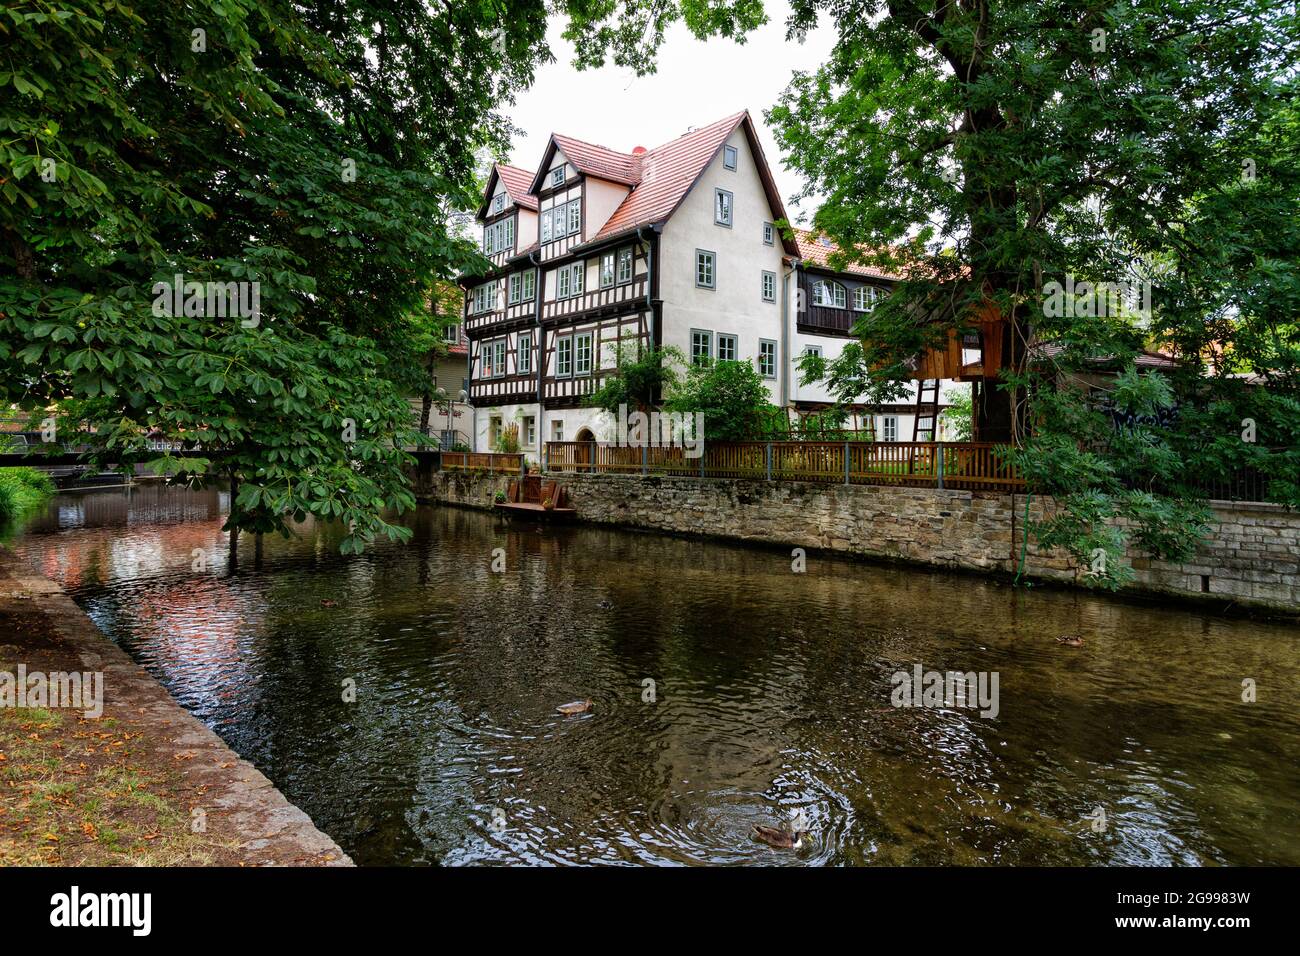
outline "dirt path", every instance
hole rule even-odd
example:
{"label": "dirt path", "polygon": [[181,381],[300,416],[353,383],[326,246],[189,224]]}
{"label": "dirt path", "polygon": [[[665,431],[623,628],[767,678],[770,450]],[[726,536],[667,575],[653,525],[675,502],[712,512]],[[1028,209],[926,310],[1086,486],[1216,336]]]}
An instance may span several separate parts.
{"label": "dirt path", "polygon": [[[9,673],[10,705],[0,693],[0,865],[351,865],[351,860],[268,780],[170,697],[163,687],[101,633],[58,585],[33,573],[0,546],[0,683]],[[13,706],[19,664],[30,674],[102,672],[103,716],[85,716],[82,709]]]}

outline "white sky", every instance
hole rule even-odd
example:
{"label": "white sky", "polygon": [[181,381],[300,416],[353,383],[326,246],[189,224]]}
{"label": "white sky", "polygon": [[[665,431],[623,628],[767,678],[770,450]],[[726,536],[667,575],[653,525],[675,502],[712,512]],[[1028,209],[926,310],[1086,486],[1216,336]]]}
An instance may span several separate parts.
{"label": "white sky", "polygon": [[811,199],[796,209],[788,200],[803,185],[800,176],[783,168],[783,158],[763,117],[763,111],[775,105],[795,69],[812,70],[825,61],[835,41],[834,26],[824,25],[809,33],[804,43],[787,42],[784,35],[788,4],[779,0],[766,4],[770,22],[740,44],[725,40],[697,41],[680,22],[669,29],[659,55],[657,74],[638,78],[630,69],[611,67],[579,72],[572,65],[572,47],[561,39],[562,21],[552,22],[549,38],[557,61],[539,68],[535,84],[521,95],[509,117],[521,129],[513,144],[510,164],[535,171],[551,132],[557,132],[626,152],[639,145],[652,148],[724,116],[748,109],[756,122],[764,152],[792,221],[805,221],[816,209]]}

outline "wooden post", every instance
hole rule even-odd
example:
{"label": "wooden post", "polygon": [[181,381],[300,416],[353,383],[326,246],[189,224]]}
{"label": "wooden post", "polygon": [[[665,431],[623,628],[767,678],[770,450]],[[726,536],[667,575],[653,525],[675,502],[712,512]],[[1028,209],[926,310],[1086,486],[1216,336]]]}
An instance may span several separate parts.
{"label": "wooden post", "polygon": [[936,443],[935,448],[935,453],[937,457],[936,467],[937,489],[944,489],[944,447],[943,443]]}
{"label": "wooden post", "polygon": [[648,472],[648,444],[642,444],[642,475],[645,476]]}
{"label": "wooden post", "polygon": [[770,441],[766,443],[765,455],[766,475],[766,480],[772,480],[772,444]]}

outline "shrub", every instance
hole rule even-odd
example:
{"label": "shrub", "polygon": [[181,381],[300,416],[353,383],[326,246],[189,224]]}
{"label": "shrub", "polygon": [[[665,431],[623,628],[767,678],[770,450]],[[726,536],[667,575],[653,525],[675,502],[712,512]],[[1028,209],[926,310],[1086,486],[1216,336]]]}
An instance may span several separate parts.
{"label": "shrub", "polygon": [[55,484],[48,474],[32,468],[20,467],[0,469],[0,523],[6,523],[24,517],[42,506],[56,492]]}

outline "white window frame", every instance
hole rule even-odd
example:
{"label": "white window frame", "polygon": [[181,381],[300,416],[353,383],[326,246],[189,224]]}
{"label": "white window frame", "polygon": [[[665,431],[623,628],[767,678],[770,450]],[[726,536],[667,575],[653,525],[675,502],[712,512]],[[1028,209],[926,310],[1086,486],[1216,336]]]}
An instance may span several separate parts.
{"label": "white window frame", "polygon": [[516,366],[518,374],[529,374],[532,370],[532,332],[521,332],[517,337],[517,345]]}
{"label": "white window frame", "polygon": [[505,204],[506,194],[502,192],[496,194],[493,198],[492,212],[498,213],[504,210]]}
{"label": "white window frame", "polygon": [[564,424],[563,420],[552,420],[552,440],[558,442],[564,442]]}
{"label": "white window frame", "polygon": [[728,145],[724,145],[723,150],[723,162],[724,168],[733,171],[737,170],[738,166],[738,151],[736,147]]}
{"label": "white window frame", "polygon": [[854,310],[859,311],[871,311],[881,299],[881,291],[877,286],[863,285],[854,289],[853,296]]}
{"label": "white window frame", "polygon": [[[630,283],[634,276],[634,251],[631,246],[618,250],[616,270],[616,282],[620,285]],[[626,264],[626,273],[623,269]]]}
{"label": "white window frame", "polygon": [[513,305],[521,302],[522,273],[514,273],[510,275],[508,282],[508,304]]}
{"label": "white window frame", "polygon": [[527,415],[523,417],[524,442],[525,446],[530,448],[536,446],[536,417],[531,415]]}
{"label": "white window frame", "polygon": [[521,301],[525,302],[534,300],[536,297],[536,289],[537,271],[535,268],[526,271],[522,274],[523,278],[521,284]]}
{"label": "white window frame", "polygon": [[572,335],[557,336],[556,343],[556,365],[555,378],[571,378],[573,374],[573,346]]}
{"label": "white window frame", "polygon": [[[739,359],[738,342],[738,335],[727,333],[719,333],[716,337],[717,361],[735,361]],[[724,344],[729,347],[730,354],[727,356],[723,356],[724,348]]]}
{"label": "white window frame", "polygon": [[818,345],[805,345],[803,349],[803,355],[815,355],[819,357],[823,355],[822,347]]}
{"label": "white window frame", "polygon": [[540,242],[545,243],[553,241],[552,220],[552,209],[547,209],[542,212],[540,219]]}
{"label": "white window frame", "polygon": [[[775,379],[778,365],[778,346],[776,340],[760,339],[757,361],[760,377],[767,379]],[[765,347],[770,346],[771,364],[770,371],[764,371]]]}
{"label": "white window frame", "polygon": [[771,222],[763,222],[763,243],[770,246],[774,244],[774,224]]}
{"label": "white window frame", "polygon": [[764,270],[761,274],[761,297],[764,302],[776,303],[776,273],[771,271]]}
{"label": "white window frame", "polygon": [[715,224],[728,228],[732,228],[734,223],[734,193],[720,188],[715,188],[714,208],[715,212]]}
{"label": "white window frame", "polygon": [[[717,261],[715,252],[696,248],[695,283],[697,288],[716,290],[717,284]],[[707,257],[708,282],[701,282],[702,264],[707,260],[703,257]]]}
{"label": "white window frame", "polygon": [[818,279],[813,286],[813,304],[820,307],[842,309],[846,307],[847,301],[846,293],[843,285],[828,279]]}
{"label": "white window frame", "polygon": [[[689,361],[692,366],[711,364],[714,358],[714,333],[710,330],[691,328],[689,334]],[[699,361],[700,356],[697,352],[697,336],[703,336],[705,348],[703,356],[704,361]]]}
{"label": "white window frame", "polygon": [[[613,287],[616,281],[616,268],[617,254],[613,251],[601,254],[599,269],[599,287],[603,289]],[[608,271],[605,265],[608,263]]]}
{"label": "white window frame", "polygon": [[549,187],[557,187],[563,185],[566,181],[566,169],[565,164],[561,164],[552,168],[548,174]]}
{"label": "white window frame", "polygon": [[508,367],[507,352],[508,343],[506,338],[501,338],[494,341],[495,353],[495,363],[497,370],[494,377],[501,378],[506,376]]}
{"label": "white window frame", "polygon": [[581,199],[575,199],[567,203],[567,235],[575,235],[580,233],[582,228],[581,219]]}
{"label": "white window frame", "polygon": [[882,441],[891,441],[895,442],[899,440],[899,421],[897,416],[893,415],[882,416],[881,423],[881,431]]}
{"label": "white window frame", "polygon": [[460,334],[460,327],[458,323],[443,327],[443,342],[454,344],[459,342]]}
{"label": "white window frame", "polygon": [[591,332],[573,334],[573,377],[586,377],[592,374],[594,356],[593,351],[594,338]]}

